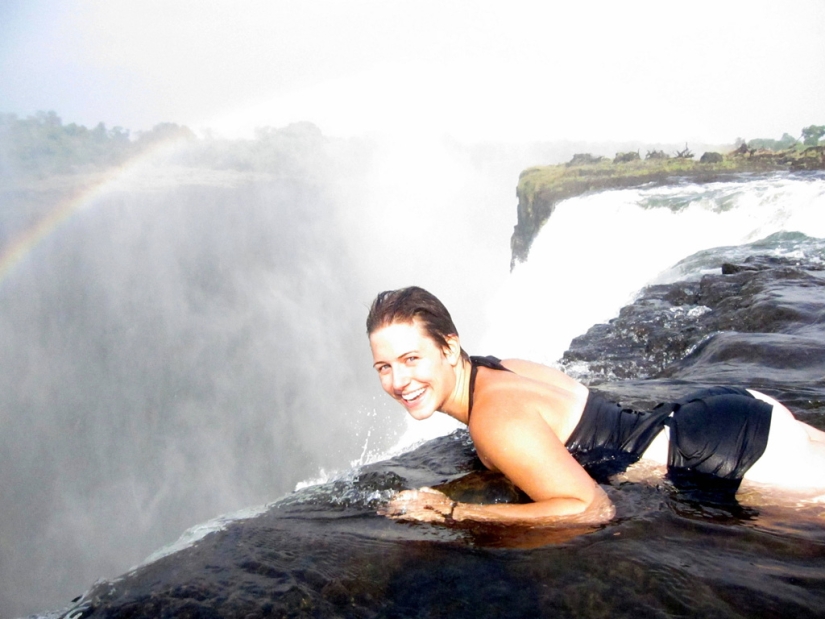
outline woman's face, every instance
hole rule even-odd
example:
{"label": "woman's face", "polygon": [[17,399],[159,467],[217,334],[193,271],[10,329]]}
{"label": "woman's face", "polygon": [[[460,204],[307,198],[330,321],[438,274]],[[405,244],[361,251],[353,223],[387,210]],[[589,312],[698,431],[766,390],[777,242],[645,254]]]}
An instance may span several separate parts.
{"label": "woman's face", "polygon": [[[394,323],[374,331],[369,337],[374,363],[384,390],[405,407],[411,416],[419,420],[428,418],[436,411],[441,409],[455,387],[455,366],[459,355],[451,349],[443,350],[425,333],[416,320],[411,323]],[[460,351],[456,341],[456,349]]]}

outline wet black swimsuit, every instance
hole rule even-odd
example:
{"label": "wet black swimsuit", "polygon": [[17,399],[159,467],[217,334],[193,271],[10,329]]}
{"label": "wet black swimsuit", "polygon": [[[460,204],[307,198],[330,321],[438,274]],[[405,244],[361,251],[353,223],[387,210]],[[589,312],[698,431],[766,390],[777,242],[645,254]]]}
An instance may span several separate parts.
{"label": "wet black swimsuit", "polygon": [[[692,393],[674,402],[664,403],[649,411],[640,412],[622,407],[591,391],[579,422],[565,445],[578,461],[597,479],[621,472],[639,459],[665,425],[670,429],[668,456],[668,476],[677,486],[689,488],[712,487],[716,490],[736,492],[745,472],[764,454],[770,427],[772,406],[743,389],[732,387],[714,387]],[[509,371],[494,357],[471,357],[470,411],[477,366]]]}

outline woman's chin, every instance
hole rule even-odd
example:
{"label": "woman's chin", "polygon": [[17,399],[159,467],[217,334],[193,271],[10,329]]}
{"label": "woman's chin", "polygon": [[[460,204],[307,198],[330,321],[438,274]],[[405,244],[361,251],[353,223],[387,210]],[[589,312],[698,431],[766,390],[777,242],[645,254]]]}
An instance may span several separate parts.
{"label": "woman's chin", "polygon": [[416,407],[406,407],[409,415],[415,419],[419,421],[425,420],[433,415],[435,411],[425,406],[418,406]]}
{"label": "woman's chin", "polygon": [[432,416],[435,411],[435,407],[431,401],[431,395],[428,390],[412,401],[408,401],[398,397],[398,402],[404,407],[410,416],[417,420],[423,420]]}
{"label": "woman's chin", "polygon": [[409,413],[413,418],[418,421],[422,421],[429,418],[433,415],[435,411],[423,411],[419,413]]}

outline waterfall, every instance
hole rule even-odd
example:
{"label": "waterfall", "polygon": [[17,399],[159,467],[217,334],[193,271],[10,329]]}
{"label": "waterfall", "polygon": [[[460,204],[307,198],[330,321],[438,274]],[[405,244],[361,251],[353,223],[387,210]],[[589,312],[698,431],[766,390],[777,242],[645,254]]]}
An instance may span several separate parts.
{"label": "waterfall", "polygon": [[804,240],[793,242],[771,236],[784,232],[798,232],[810,237],[825,238],[825,178],[820,174],[805,177],[780,175],[765,178],[701,185],[689,184],[610,191],[578,197],[560,203],[533,243],[528,262],[518,265],[489,303],[489,329],[484,338],[484,352],[503,357],[522,357],[550,364],[558,361],[572,339],[594,324],[609,320],[646,285],[700,274],[705,265],[696,258],[677,267],[677,263],[711,248],[744,246],[771,237],[768,250],[786,254],[804,250]]}

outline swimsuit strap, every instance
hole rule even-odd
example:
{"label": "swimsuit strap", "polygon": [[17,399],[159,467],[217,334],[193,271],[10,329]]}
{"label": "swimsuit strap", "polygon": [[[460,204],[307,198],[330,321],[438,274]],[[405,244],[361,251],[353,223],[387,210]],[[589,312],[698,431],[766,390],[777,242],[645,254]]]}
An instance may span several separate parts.
{"label": "swimsuit strap", "polygon": [[500,359],[494,356],[470,356],[471,369],[469,387],[468,420],[468,424],[473,405],[473,399],[475,383],[478,367],[481,366],[491,369],[510,372],[511,370],[502,365]]}

